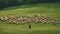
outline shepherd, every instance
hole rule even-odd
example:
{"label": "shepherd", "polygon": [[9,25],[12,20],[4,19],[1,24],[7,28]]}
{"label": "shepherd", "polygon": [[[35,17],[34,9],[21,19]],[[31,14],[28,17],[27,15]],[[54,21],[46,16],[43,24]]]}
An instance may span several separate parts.
{"label": "shepherd", "polygon": [[31,29],[31,23],[29,23],[29,29]]}

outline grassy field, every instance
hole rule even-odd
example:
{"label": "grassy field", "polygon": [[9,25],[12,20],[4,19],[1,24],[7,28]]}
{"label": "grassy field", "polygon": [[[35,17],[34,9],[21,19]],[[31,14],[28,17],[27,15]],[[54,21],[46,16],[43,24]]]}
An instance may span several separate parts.
{"label": "grassy field", "polygon": [[[56,2],[58,3],[47,3],[33,4],[27,5],[14,7],[6,8],[5,9],[7,10],[1,10],[0,13],[0,17],[3,16],[7,16],[20,15],[36,15],[34,14],[40,15],[44,15],[51,16],[59,20],[60,22],[60,2]],[[28,28],[28,24],[23,25],[9,24],[5,24],[5,23],[0,21],[0,34],[60,34],[60,23],[55,26],[52,24],[36,24],[32,23],[32,29],[29,30]],[[14,8],[15,8],[15,9],[14,10]]]}

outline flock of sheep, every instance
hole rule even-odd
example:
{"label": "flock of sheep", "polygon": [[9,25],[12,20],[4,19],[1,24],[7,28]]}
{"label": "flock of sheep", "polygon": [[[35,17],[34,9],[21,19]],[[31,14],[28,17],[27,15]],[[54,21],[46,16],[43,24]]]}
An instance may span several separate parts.
{"label": "flock of sheep", "polygon": [[58,20],[50,16],[45,16],[37,15],[34,15],[30,16],[10,16],[6,17],[8,16],[0,17],[0,21],[4,21],[5,23],[16,24],[20,24],[33,23],[40,23],[45,24],[50,23],[56,25],[58,22]]}

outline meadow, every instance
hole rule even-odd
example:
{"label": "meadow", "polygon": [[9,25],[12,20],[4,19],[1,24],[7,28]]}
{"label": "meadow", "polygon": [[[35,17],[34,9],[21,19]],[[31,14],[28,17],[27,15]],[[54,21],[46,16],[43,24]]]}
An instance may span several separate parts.
{"label": "meadow", "polygon": [[[24,16],[29,15],[44,15],[51,16],[59,20],[57,21],[60,21],[60,2],[55,2],[57,3],[46,3],[32,4],[27,5],[17,6],[5,8],[2,10],[0,10],[0,17],[3,16],[7,16],[20,15],[26,15]],[[19,25],[13,24],[7,24],[4,22],[0,21],[0,34],[60,34],[60,23],[56,25],[50,24],[36,24],[32,23],[31,26],[32,24],[32,28],[30,29],[28,29],[28,24],[21,25],[20,23]]]}

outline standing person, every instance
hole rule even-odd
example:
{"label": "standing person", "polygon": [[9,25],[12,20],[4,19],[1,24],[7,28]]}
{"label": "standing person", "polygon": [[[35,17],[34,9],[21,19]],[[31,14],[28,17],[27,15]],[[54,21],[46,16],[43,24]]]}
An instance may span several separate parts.
{"label": "standing person", "polygon": [[31,29],[31,24],[30,22],[28,28]]}

